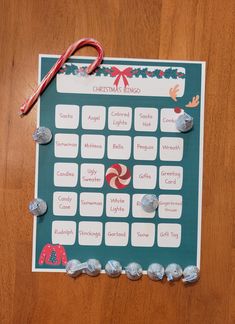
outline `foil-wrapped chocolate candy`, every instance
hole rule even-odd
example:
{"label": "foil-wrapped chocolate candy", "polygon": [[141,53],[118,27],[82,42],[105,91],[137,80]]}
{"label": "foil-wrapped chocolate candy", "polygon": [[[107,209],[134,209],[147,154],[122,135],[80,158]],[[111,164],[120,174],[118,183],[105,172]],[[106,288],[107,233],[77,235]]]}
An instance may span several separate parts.
{"label": "foil-wrapped chocolate candy", "polygon": [[186,132],[190,131],[193,127],[193,117],[186,113],[184,113],[177,118],[176,123],[176,128],[181,132]]}
{"label": "foil-wrapped chocolate candy", "polygon": [[141,200],[141,205],[144,211],[149,213],[153,212],[158,208],[159,202],[157,196],[153,194],[147,194],[143,196]]}
{"label": "foil-wrapped chocolate candy", "polygon": [[161,264],[155,263],[153,263],[149,265],[147,272],[148,277],[152,280],[157,281],[162,280],[164,276],[165,271],[163,266]]}
{"label": "foil-wrapped chocolate candy", "polygon": [[101,266],[100,262],[96,259],[88,259],[90,260],[86,260],[88,261],[84,263],[85,267],[84,265],[84,271],[87,275],[92,276],[98,276],[100,274],[102,266],[101,268]]}
{"label": "foil-wrapped chocolate candy", "polygon": [[39,127],[34,131],[33,136],[34,141],[38,143],[39,144],[48,144],[52,139],[52,134],[49,128],[45,127]]}
{"label": "foil-wrapped chocolate candy", "polygon": [[183,277],[185,277],[181,280],[186,284],[189,283],[193,283],[199,280],[200,276],[200,271],[198,267],[193,265],[190,265],[185,268],[183,272]]}
{"label": "foil-wrapped chocolate candy", "polygon": [[69,276],[74,278],[78,276],[82,273],[81,264],[82,263],[78,260],[74,259],[70,260],[69,260],[66,265],[66,272]]}
{"label": "foil-wrapped chocolate candy", "polygon": [[37,199],[32,200],[29,204],[28,208],[31,214],[35,216],[41,216],[45,214],[47,210],[47,205],[45,201],[39,198],[35,198]]}
{"label": "foil-wrapped chocolate candy", "polygon": [[122,272],[122,267],[120,263],[118,261],[114,260],[110,260],[106,263],[105,267],[105,271],[107,275],[114,278],[120,276]]}
{"label": "foil-wrapped chocolate candy", "polygon": [[173,264],[170,264],[166,267],[165,272],[168,281],[175,281],[181,278],[182,274],[182,268],[180,267],[181,266],[175,263],[171,263]]}
{"label": "foil-wrapped chocolate candy", "polygon": [[130,263],[126,266],[125,271],[125,272],[127,276],[130,280],[137,280],[141,278],[142,276],[143,271],[141,265],[137,263],[133,262],[131,263]]}

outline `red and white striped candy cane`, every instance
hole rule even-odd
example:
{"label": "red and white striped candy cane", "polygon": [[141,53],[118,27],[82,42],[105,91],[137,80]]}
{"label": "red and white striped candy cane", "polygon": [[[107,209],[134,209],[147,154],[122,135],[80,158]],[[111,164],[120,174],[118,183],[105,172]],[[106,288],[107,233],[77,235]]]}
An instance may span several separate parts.
{"label": "red and white striped candy cane", "polygon": [[20,107],[20,115],[22,116],[28,113],[35,103],[40,95],[41,95],[50,82],[70,56],[78,49],[86,45],[92,46],[97,50],[98,54],[96,60],[87,67],[87,73],[89,74],[93,72],[100,64],[103,59],[104,53],[103,49],[100,43],[97,41],[91,38],[84,38],[74,43],[67,49],[65,53],[61,55],[61,56],[55,64],[42,80],[38,87],[30,98],[28,98],[24,104]]}

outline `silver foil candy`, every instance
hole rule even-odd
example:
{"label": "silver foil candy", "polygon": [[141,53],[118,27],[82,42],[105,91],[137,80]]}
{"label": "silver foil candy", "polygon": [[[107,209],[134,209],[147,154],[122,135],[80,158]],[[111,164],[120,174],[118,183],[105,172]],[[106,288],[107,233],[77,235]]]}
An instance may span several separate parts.
{"label": "silver foil candy", "polygon": [[125,272],[127,276],[130,280],[137,280],[141,278],[142,277],[142,273],[143,271],[141,265],[137,264],[139,263],[131,262],[133,263],[130,263],[126,266],[125,271]]}
{"label": "silver foil candy", "polygon": [[186,132],[190,131],[193,127],[193,117],[185,113],[184,114],[179,116],[176,121],[176,128],[181,132]]}
{"label": "silver foil candy", "polygon": [[187,284],[188,283],[193,283],[199,280],[200,276],[200,271],[197,266],[191,265],[185,268],[183,272],[183,277],[182,281]]}
{"label": "silver foil candy", "polygon": [[100,274],[101,270],[101,265],[99,261],[95,259],[88,259],[90,260],[86,260],[88,261],[84,263],[85,267],[84,265],[84,271],[87,275],[92,276],[96,276]]}
{"label": "silver foil candy", "polygon": [[159,202],[157,196],[153,194],[147,194],[143,196],[141,200],[141,205],[142,207],[145,212],[153,212],[158,208]]}
{"label": "silver foil candy", "polygon": [[45,214],[47,210],[47,205],[45,201],[39,198],[32,200],[29,204],[28,208],[31,214],[35,216],[40,216]]}
{"label": "silver foil candy", "polygon": [[81,264],[82,263],[78,260],[74,259],[70,260],[69,260],[66,265],[66,272],[69,276],[74,278],[78,276],[82,273]]}
{"label": "silver foil candy", "polygon": [[49,128],[43,127],[39,127],[34,131],[33,136],[34,141],[38,143],[39,144],[47,144],[51,141],[52,137],[52,134]]}
{"label": "silver foil candy", "polygon": [[114,260],[110,260],[106,263],[105,267],[105,271],[107,275],[114,278],[120,276],[122,272],[122,267],[120,263],[118,261]]}
{"label": "silver foil candy", "polygon": [[148,277],[152,280],[157,281],[162,280],[164,276],[165,271],[163,266],[161,264],[155,263],[153,263],[149,265],[147,272]]}
{"label": "silver foil candy", "polygon": [[171,264],[170,264],[166,267],[165,272],[168,281],[174,281],[180,279],[180,278],[182,275],[182,268],[177,264],[173,263]]}

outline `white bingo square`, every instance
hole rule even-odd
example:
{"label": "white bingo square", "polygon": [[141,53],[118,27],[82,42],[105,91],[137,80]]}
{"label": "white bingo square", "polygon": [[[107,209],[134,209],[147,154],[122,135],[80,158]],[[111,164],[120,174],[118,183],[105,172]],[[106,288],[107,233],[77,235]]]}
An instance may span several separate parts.
{"label": "white bingo square", "polygon": [[162,137],[160,140],[160,160],[165,161],[181,161],[183,157],[183,152],[184,142],[182,138],[176,137]]}
{"label": "white bingo square", "polygon": [[143,197],[146,194],[134,194],[132,197],[132,216],[136,218],[154,218],[156,213],[155,211],[153,212],[145,212],[141,205],[141,201]]}
{"label": "white bingo square", "polygon": [[179,190],[182,188],[183,180],[183,168],[180,166],[161,166],[159,169],[159,188],[162,189],[175,190]]}
{"label": "white bingo square", "polygon": [[157,167],[152,165],[135,165],[133,168],[133,187],[136,189],[155,189],[156,185],[157,177]]}
{"label": "white bingo square", "polygon": [[106,196],[106,215],[109,217],[128,217],[130,208],[130,196],[129,194],[121,193],[108,193]]}
{"label": "white bingo square", "polygon": [[107,143],[108,149],[108,158],[111,159],[129,160],[131,153],[131,137],[129,136],[119,136],[111,135],[113,136],[108,136],[108,145]]}
{"label": "white bingo square", "polygon": [[78,154],[78,152],[79,138],[77,134],[65,134],[57,133],[59,134],[55,134],[54,146],[55,156],[55,157],[70,158],[76,158]]}
{"label": "white bingo square", "polygon": [[97,246],[101,245],[102,240],[103,224],[100,222],[92,222],[80,221],[78,227],[78,241],[79,245],[84,245]]}
{"label": "white bingo square", "polygon": [[159,247],[177,248],[180,246],[181,242],[181,226],[180,224],[160,223],[158,226],[157,243]]}
{"label": "white bingo square", "polygon": [[105,136],[101,135],[93,135],[87,134],[81,136],[81,154],[82,158],[101,159],[104,157],[105,149]]}
{"label": "white bingo square", "polygon": [[81,164],[80,177],[80,183],[82,187],[98,188],[102,188],[103,187],[104,179],[104,165],[102,164],[91,164],[83,163],[85,164]]}
{"label": "white bingo square", "polygon": [[81,193],[80,194],[80,216],[93,216],[98,217],[102,216],[103,212],[104,202],[104,197],[103,193],[91,192],[83,192]]}
{"label": "white bingo square", "polygon": [[79,113],[80,109],[79,106],[75,105],[64,105],[60,104],[55,106],[55,124],[56,128],[71,129],[77,129],[79,124]]}
{"label": "white bingo square", "polygon": [[54,166],[54,184],[55,186],[64,187],[74,187],[77,185],[78,177],[78,164],[74,163],[55,163]]}
{"label": "white bingo square", "polygon": [[131,244],[132,246],[141,247],[151,247],[154,245],[155,239],[155,224],[151,223],[132,223],[131,230]]}
{"label": "white bingo square", "polygon": [[76,237],[76,222],[72,221],[53,221],[52,224],[52,243],[55,244],[68,245],[72,245],[75,243]]}
{"label": "white bingo square", "polygon": [[141,136],[138,136],[134,137],[134,159],[137,160],[147,160],[152,161],[156,159],[157,153],[157,139],[158,138],[149,136],[150,137]]}
{"label": "white bingo square", "polygon": [[106,112],[106,110],[104,106],[83,106],[82,109],[82,128],[85,129],[89,130],[87,129],[103,130],[105,126]]}
{"label": "white bingo square", "polygon": [[58,192],[58,191],[53,193],[53,214],[57,216],[75,216],[77,209],[77,193],[73,192]]}
{"label": "white bingo square", "polygon": [[128,244],[129,234],[129,224],[124,222],[107,222],[105,225],[105,245],[110,246],[125,246]]}
{"label": "white bingo square", "polygon": [[135,120],[134,127],[136,131],[153,132],[154,132],[157,130],[158,120],[158,109],[154,108],[150,108],[139,107],[135,108]]}
{"label": "white bingo square", "polygon": [[180,195],[159,195],[159,205],[158,210],[159,218],[178,219],[181,217],[182,213],[182,196]]}
{"label": "white bingo square", "polygon": [[132,109],[129,107],[117,107],[113,106],[115,107],[109,107],[108,114],[108,128],[111,130],[127,131],[131,129],[132,119]]}
{"label": "white bingo square", "polygon": [[176,127],[176,125],[175,123],[177,118],[184,113],[184,112],[183,108],[180,113],[174,111],[176,110],[169,108],[165,108],[161,109],[161,130],[163,132],[174,132],[179,133],[179,132]]}

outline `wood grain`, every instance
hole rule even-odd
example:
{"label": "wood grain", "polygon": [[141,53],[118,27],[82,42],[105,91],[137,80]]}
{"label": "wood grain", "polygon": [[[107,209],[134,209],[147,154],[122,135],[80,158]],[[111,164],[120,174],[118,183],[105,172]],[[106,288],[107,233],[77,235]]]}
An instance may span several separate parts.
{"label": "wood grain", "polygon": [[[0,225],[0,265],[1,280],[0,301],[1,323],[25,324],[30,323],[77,323],[81,324],[170,323],[191,323],[222,324],[235,323],[235,255],[234,188],[235,176],[234,171],[235,69],[234,31],[235,0],[164,0],[160,1],[108,0],[73,0],[68,1],[24,0],[0,0],[0,99],[1,103],[0,132],[0,204],[1,208]],[[85,36],[96,38],[103,44],[107,56],[122,57],[198,60],[207,60],[204,159],[203,209],[201,281],[196,285],[186,288],[179,282],[171,286],[166,283],[154,283],[145,278],[138,282],[130,282],[124,276],[114,281],[104,276],[95,279],[84,277],[74,281],[61,274],[31,273],[31,257],[32,219],[27,210],[27,205],[34,193],[34,166],[35,146],[31,138],[36,122],[36,108],[24,119],[18,118],[18,107],[31,93],[37,82],[38,53],[60,54],[72,42]],[[94,55],[96,50],[85,48],[78,53],[82,55]]]}

